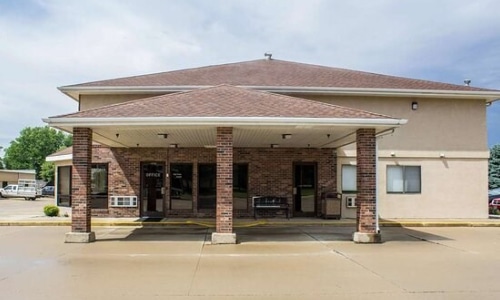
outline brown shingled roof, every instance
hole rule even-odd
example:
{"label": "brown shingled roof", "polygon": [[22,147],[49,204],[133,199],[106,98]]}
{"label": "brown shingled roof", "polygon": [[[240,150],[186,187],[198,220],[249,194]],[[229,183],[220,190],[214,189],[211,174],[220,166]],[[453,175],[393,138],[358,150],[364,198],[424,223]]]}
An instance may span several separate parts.
{"label": "brown shingled roof", "polygon": [[273,60],[262,59],[258,60],[218,65],[138,76],[98,81],[63,87],[67,88],[130,87],[165,87],[188,86],[213,86],[223,84],[239,86],[277,87],[307,87],[330,88],[389,89],[426,90],[469,91],[491,91],[491,90],[459,85],[399,77],[352,70],[285,61],[272,59]]}
{"label": "brown shingled roof", "polygon": [[62,149],[47,156],[48,157],[53,157],[65,155],[69,155],[72,154],[72,146],[69,146],[69,147]]}
{"label": "brown shingled roof", "polygon": [[141,99],[60,116],[52,118],[118,118],[189,117],[257,117],[290,118],[323,118],[366,119],[394,119],[387,116],[360,110],[294,97],[287,96],[226,85],[199,89],[187,92],[181,92],[154,97]]}

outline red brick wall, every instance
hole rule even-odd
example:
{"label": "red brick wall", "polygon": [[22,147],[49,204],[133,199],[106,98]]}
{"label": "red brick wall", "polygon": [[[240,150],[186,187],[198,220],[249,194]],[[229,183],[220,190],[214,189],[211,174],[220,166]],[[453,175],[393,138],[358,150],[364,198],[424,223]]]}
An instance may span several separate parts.
{"label": "red brick wall", "polygon": [[73,155],[72,178],[72,232],[91,232],[90,184],[90,178],[92,150],[92,130],[87,128],[74,128],[73,133]]}
{"label": "red brick wall", "polygon": [[216,232],[221,233],[231,233],[233,228],[233,149],[233,139],[232,128],[218,127],[217,130],[216,144],[217,160],[217,194],[216,217]]}
{"label": "red brick wall", "polygon": [[[293,162],[317,162],[317,211],[320,212],[321,204],[319,200],[322,190],[336,191],[336,157],[333,149],[317,149],[307,148],[303,149],[281,148],[235,148],[233,152],[233,162],[248,164],[249,170],[248,195],[274,195],[287,197],[292,208],[293,202]],[[168,173],[170,163],[193,163],[193,210],[185,210],[167,211],[167,215],[183,217],[215,217],[215,210],[197,210],[198,163],[216,163],[216,149],[194,148],[110,148],[94,146],[92,163],[109,163],[109,195],[133,195],[140,196],[140,168],[141,162],[156,161],[165,163]],[[93,215],[117,217],[138,217],[140,213],[139,208],[111,208],[107,210],[92,210]],[[252,215],[252,211],[236,210],[234,216],[248,217]],[[167,177],[165,185],[168,189],[171,181]]]}
{"label": "red brick wall", "polygon": [[358,191],[357,196],[357,231],[367,233],[376,233],[376,220],[375,216],[376,212],[376,204],[375,200],[376,186],[376,146],[375,129],[359,129],[357,132],[357,187]]}

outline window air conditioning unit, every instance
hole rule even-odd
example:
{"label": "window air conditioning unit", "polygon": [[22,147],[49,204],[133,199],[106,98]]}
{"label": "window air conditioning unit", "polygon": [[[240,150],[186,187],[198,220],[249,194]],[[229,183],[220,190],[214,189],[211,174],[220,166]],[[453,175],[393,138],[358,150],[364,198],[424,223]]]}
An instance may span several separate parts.
{"label": "window air conditioning unit", "polygon": [[110,199],[110,206],[113,207],[137,207],[137,196],[111,196]]}
{"label": "window air conditioning unit", "polygon": [[347,197],[346,198],[346,207],[349,208],[356,208],[356,197],[354,196],[349,196]]}

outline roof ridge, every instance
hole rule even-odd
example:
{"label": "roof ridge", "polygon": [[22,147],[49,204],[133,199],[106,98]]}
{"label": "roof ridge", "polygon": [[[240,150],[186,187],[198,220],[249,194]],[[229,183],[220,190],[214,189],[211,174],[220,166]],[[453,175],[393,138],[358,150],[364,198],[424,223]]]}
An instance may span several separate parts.
{"label": "roof ridge", "polygon": [[183,69],[177,69],[166,71],[162,71],[150,73],[128,76],[100,80],[96,80],[82,83],[63,86],[61,87],[76,87],[81,85],[85,85],[89,84],[102,82],[119,80],[126,79],[130,79],[149,76],[159,75],[177,72],[184,71],[188,71],[205,69],[214,67],[225,66],[236,64],[244,63],[257,62],[255,61],[266,60],[264,59],[255,59],[257,60],[253,60],[238,62],[225,63],[219,64],[215,64],[206,66],[198,67],[194,67]]}
{"label": "roof ridge", "polygon": [[[59,87],[65,93],[72,91],[79,93],[80,89],[97,89],[146,88],[172,88],[213,86],[222,83],[226,83],[236,86],[261,87],[328,88],[340,89],[345,88],[360,89],[406,90],[423,91],[434,90],[448,92],[454,91],[469,92],[500,92],[496,90],[477,87],[464,86],[459,84],[398,76],[366,71],[299,62],[276,59],[259,59],[246,61],[234,62],[145,74],[83,83]],[[72,95],[75,99],[76,95]]]}

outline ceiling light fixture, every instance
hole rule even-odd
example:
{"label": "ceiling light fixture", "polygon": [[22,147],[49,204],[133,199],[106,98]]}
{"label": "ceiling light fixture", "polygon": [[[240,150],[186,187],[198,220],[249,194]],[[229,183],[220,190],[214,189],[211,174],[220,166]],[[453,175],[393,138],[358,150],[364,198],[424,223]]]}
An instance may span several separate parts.
{"label": "ceiling light fixture", "polygon": [[159,138],[166,139],[168,138],[168,134],[166,133],[158,133],[157,136]]}
{"label": "ceiling light fixture", "polygon": [[292,138],[292,134],[282,134],[282,139],[291,139]]}

